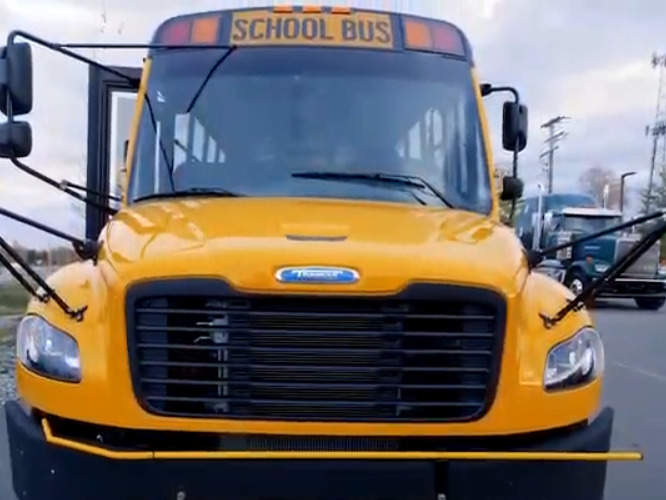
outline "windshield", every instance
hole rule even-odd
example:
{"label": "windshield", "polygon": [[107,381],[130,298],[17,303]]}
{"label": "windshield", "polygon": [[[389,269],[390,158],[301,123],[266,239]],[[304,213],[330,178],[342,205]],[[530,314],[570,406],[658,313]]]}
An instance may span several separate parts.
{"label": "windshield", "polygon": [[592,233],[600,231],[618,224],[622,222],[620,217],[595,217],[573,216],[564,217],[563,225],[560,229],[568,231],[577,232]]}
{"label": "windshield", "polygon": [[[143,107],[129,189],[129,201],[161,193],[197,189],[220,189],[250,197],[308,197],[354,199],[446,206],[442,199],[431,192],[409,183],[383,182],[352,182],[342,177],[292,175],[303,171],[351,174],[379,173],[418,176],[432,185],[454,207],[488,214],[492,207],[490,180],[480,126],[479,114],[469,64],[434,54],[345,49],[287,47],[238,48],[216,67],[228,49],[215,49],[161,52],[154,57],[147,90],[155,121],[147,105]],[[210,72],[211,78],[202,86]]]}

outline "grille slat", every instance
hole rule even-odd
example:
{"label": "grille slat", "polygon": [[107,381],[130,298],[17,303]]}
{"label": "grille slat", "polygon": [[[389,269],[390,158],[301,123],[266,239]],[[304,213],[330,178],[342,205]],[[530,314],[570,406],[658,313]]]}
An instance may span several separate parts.
{"label": "grille slat", "polygon": [[495,388],[505,324],[505,302],[501,296],[487,290],[427,284],[414,285],[393,297],[252,295],[241,294],[222,282],[207,279],[138,284],[127,293],[128,339],[136,394],[148,411],[166,415],[226,418],[298,420],[429,421],[455,421],[479,418],[489,407]]}
{"label": "grille slat", "polygon": [[[629,277],[633,276],[654,278],[658,269],[660,254],[659,243],[652,247],[644,254],[631,266],[624,272],[623,277]],[[618,260],[629,252],[636,242],[631,240],[619,240],[616,245],[616,260]]]}

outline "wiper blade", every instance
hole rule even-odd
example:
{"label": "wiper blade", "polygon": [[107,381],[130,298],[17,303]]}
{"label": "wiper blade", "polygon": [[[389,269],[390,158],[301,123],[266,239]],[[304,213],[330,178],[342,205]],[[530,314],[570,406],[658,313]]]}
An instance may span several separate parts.
{"label": "wiper blade", "polygon": [[192,197],[243,197],[246,195],[223,189],[215,188],[190,188],[190,189],[151,194],[137,198],[133,201],[137,202],[155,199],[168,199]]}
{"label": "wiper blade", "polygon": [[334,180],[354,182],[376,182],[417,188],[429,192],[450,208],[455,208],[437,188],[421,177],[413,175],[384,173],[380,172],[372,173],[352,173],[321,171],[306,171],[292,173],[291,176],[295,178],[305,178],[309,179]]}

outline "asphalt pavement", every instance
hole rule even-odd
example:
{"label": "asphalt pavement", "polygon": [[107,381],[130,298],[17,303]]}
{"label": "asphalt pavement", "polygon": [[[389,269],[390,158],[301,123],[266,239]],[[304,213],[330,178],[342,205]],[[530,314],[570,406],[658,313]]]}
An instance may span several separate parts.
{"label": "asphalt pavement", "polygon": [[[605,337],[607,361],[607,373],[605,385],[605,403],[616,408],[614,448],[625,450],[641,449],[645,455],[644,462],[628,463],[610,463],[605,500],[663,500],[666,489],[666,383],[666,308],[659,312],[646,312],[637,310],[630,302],[616,304],[604,305],[594,311],[598,328]],[[10,487],[10,476],[6,445],[4,414],[0,420],[0,500],[15,500]]]}

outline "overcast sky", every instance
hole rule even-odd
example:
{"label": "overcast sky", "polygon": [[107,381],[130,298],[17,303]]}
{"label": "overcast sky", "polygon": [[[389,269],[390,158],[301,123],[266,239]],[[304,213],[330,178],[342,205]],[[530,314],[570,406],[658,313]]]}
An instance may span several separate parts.
{"label": "overcast sky", "polygon": [[[666,1],[660,0],[361,0],[350,3],[355,6],[397,10],[446,19],[461,25],[471,39],[482,79],[495,83],[516,85],[530,108],[531,141],[521,161],[523,178],[532,186],[541,178],[541,169],[538,158],[543,148],[544,131],[538,126],[551,117],[562,114],[573,117],[567,128],[569,135],[558,152],[555,184],[558,189],[576,189],[581,170],[593,165],[603,165],[621,172],[635,169],[641,174],[627,182],[637,186],[648,176],[650,143],[645,136],[645,126],[654,119],[657,91],[657,73],[649,65],[652,52],[666,52]],[[0,0],[0,36],[3,40],[10,29],[23,29],[53,41],[147,42],[156,26],[169,16],[187,12],[239,6],[261,6],[271,2],[199,0]],[[35,110],[30,116],[34,132],[34,148],[28,164],[51,176],[83,182],[85,173],[87,104],[87,68],[80,63],[37,47],[35,52]],[[17,172],[7,161],[0,160],[0,205],[82,235],[81,212],[68,197]],[[1,234],[28,244],[44,245],[45,238],[37,232],[20,228],[0,217]],[[93,56],[111,64],[138,66],[144,54],[137,52],[99,51]],[[501,97],[494,97],[489,109],[497,162],[508,162],[511,158],[498,147]],[[345,1],[313,2],[309,4],[350,5]]]}

